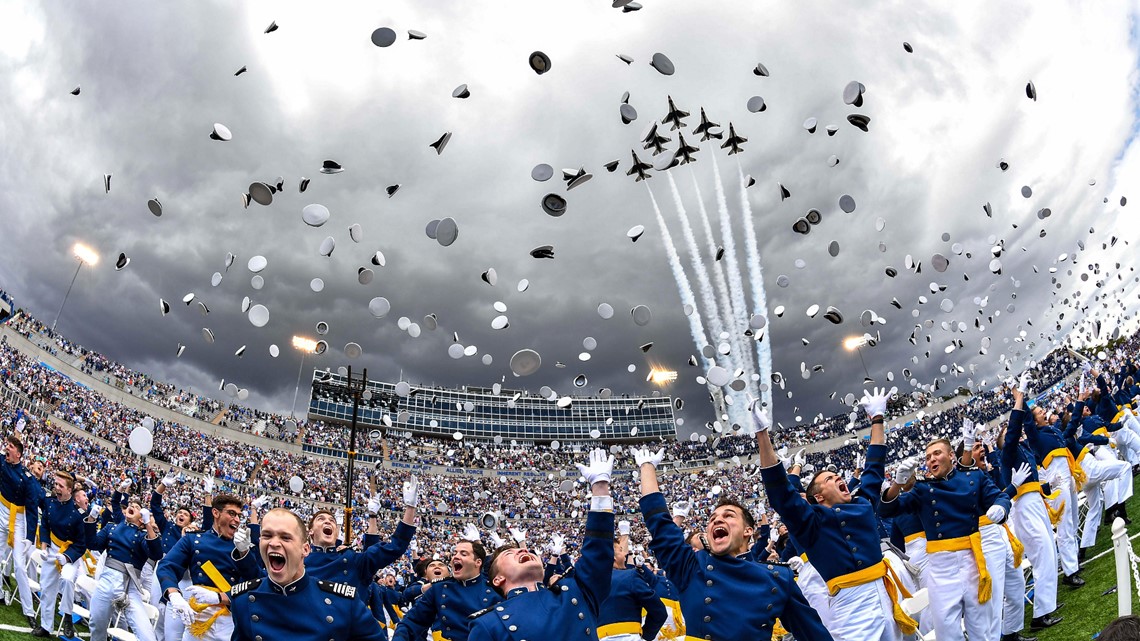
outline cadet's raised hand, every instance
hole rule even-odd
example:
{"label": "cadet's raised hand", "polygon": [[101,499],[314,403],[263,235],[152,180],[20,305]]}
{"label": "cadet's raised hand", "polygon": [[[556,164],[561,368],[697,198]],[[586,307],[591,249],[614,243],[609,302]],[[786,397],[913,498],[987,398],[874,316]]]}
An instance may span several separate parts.
{"label": "cadet's raised hand", "polygon": [[599,482],[605,482],[609,483],[611,478],[614,457],[608,454],[605,450],[599,448],[593,450],[589,453],[587,465],[576,463],[577,468],[586,481],[589,486]]}

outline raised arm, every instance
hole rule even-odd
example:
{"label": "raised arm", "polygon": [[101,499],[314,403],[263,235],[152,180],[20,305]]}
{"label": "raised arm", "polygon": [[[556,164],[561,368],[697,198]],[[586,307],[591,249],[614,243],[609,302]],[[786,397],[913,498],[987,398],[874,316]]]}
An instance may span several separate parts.
{"label": "raised arm", "polygon": [[585,530],[580,559],[575,566],[574,578],[582,592],[592,613],[597,617],[601,605],[609,595],[612,579],[614,524],[613,501],[610,492],[610,482],[614,457],[601,448],[590,452],[588,465],[576,465],[591,488],[590,510],[587,515]]}

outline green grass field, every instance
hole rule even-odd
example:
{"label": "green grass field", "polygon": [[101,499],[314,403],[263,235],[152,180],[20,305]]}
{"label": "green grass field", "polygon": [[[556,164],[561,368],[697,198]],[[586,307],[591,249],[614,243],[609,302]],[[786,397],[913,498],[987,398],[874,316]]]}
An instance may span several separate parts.
{"label": "green grass field", "polygon": [[[1058,591],[1058,602],[1065,606],[1057,612],[1065,619],[1062,623],[1052,628],[1035,633],[1028,631],[1032,607],[1026,607],[1026,628],[1022,634],[1036,636],[1042,641],[1082,641],[1090,639],[1117,616],[1117,597],[1115,593],[1107,595],[1102,594],[1116,584],[1114,556],[1111,552],[1102,558],[1086,563],[1082,569],[1081,574],[1087,584],[1077,590],[1060,584]],[[27,624],[17,604],[7,607],[0,605],[0,625],[13,626],[27,629]],[[1100,528],[1096,545],[1088,554],[1089,559],[1104,551],[1111,549],[1111,534],[1109,525],[1105,524]],[[1129,516],[1136,522],[1128,528],[1130,535],[1140,532],[1140,491],[1128,503]],[[28,632],[16,632],[0,628],[0,641],[12,641],[32,638]],[[1134,587],[1133,592],[1133,611],[1140,611],[1140,604]],[[85,638],[87,630],[85,626],[79,625],[76,631]]]}

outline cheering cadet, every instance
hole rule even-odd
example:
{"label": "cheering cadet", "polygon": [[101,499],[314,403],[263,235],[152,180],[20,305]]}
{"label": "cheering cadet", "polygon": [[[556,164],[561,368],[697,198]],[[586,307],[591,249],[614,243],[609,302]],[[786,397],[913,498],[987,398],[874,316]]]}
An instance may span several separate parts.
{"label": "cheering cadet", "polygon": [[[876,640],[897,641],[917,630],[917,623],[906,615],[899,605],[900,580],[882,556],[876,511],[884,475],[885,442],[884,417],[889,394],[886,390],[875,389],[874,394],[866,393],[860,402],[871,420],[872,428],[860,488],[854,496],[841,475],[825,470],[814,476],[806,490],[807,500],[792,488],[769,437],[770,422],[756,402],[752,410],[757,429],[762,479],[771,504],[826,584],[830,598],[829,630],[838,641]],[[903,588],[904,597],[910,594]]]}
{"label": "cheering cadet", "polygon": [[[149,597],[143,593],[141,571],[148,559],[162,559],[162,549],[158,530],[154,521],[141,507],[138,502],[131,501],[125,510],[123,522],[106,526],[94,538],[90,546],[93,551],[107,551],[105,565],[96,578],[97,586],[91,600],[90,627],[92,641],[107,641],[107,632],[114,609],[113,601],[126,602],[125,613],[136,636],[143,641],[154,641],[155,634],[143,604]],[[96,517],[94,510],[85,520],[88,535],[92,531]]]}
{"label": "cheering cadet", "polygon": [[664,496],[660,493],[656,473],[665,451],[634,450],[635,461],[640,470],[641,490],[640,509],[651,536],[650,549],[678,591],[686,627],[686,637],[724,641],[743,639],[771,639],[776,617],[800,641],[828,641],[832,638],[795,583],[792,571],[784,565],[753,561],[749,546],[755,524],[752,514],[737,501],[723,497],[713,512],[703,535],[706,544],[699,551],[686,544],[682,530],[671,520]]}
{"label": "cheering cadet", "polygon": [[48,637],[54,628],[54,620],[56,597],[60,596],[59,609],[63,618],[61,635],[70,638],[75,636],[71,614],[74,601],[75,582],[79,567],[78,563],[86,550],[86,529],[83,524],[83,517],[72,498],[75,482],[69,473],[60,471],[55,474],[53,495],[44,500],[40,526],[41,546],[47,553],[40,570],[41,599],[40,626],[33,630],[33,636]]}
{"label": "cheering cadet", "polygon": [[[168,606],[166,616],[178,616],[187,627],[184,639],[195,638],[202,641],[223,641],[229,639],[234,627],[229,608],[230,603],[229,590],[234,583],[259,577],[261,571],[256,559],[248,553],[252,545],[250,530],[240,526],[242,502],[236,496],[220,494],[213,498],[211,511],[213,522],[211,530],[184,535],[158,564],[156,575],[160,582]],[[183,593],[179,586],[179,581],[187,571],[192,583]]]}
{"label": "cheering cadet", "polygon": [[309,641],[332,639],[339,641],[386,641],[387,636],[370,613],[363,598],[357,598],[356,587],[348,584],[324,581],[308,575],[305,566],[305,557],[310,552],[303,521],[289,510],[278,508],[269,511],[262,520],[258,549],[268,576],[238,583],[232,587],[230,605],[233,615],[232,641],[268,641],[282,639]]}
{"label": "cheering cadet", "polygon": [[12,558],[21,608],[31,628],[36,629],[39,625],[34,615],[35,611],[27,573],[27,553],[34,538],[34,524],[30,539],[25,507],[29,491],[29,484],[34,480],[22,462],[24,446],[17,434],[6,436],[4,462],[0,469],[0,526],[6,530],[6,536],[0,533],[0,558]]}
{"label": "cheering cadet", "polygon": [[597,448],[589,454],[589,464],[576,466],[591,489],[590,509],[586,521],[581,556],[571,571],[548,589],[542,583],[544,570],[541,558],[523,546],[510,544],[497,548],[487,565],[493,588],[504,597],[504,601],[476,616],[469,635],[470,641],[504,641],[523,639],[551,641],[588,639],[596,636],[599,608],[610,592],[614,522],[610,482],[614,458]]}
{"label": "cheering cadet", "polygon": [[601,606],[598,622],[597,636],[602,641],[635,641],[654,639],[667,619],[667,611],[661,600],[656,597],[652,588],[639,574],[639,570],[628,568],[629,556],[629,536],[624,534],[615,538],[613,546],[613,564],[610,594]]}
{"label": "cheering cadet", "polygon": [[992,608],[985,605],[990,599],[992,582],[985,560],[978,528],[979,518],[984,515],[993,523],[1004,522],[1010,506],[1010,498],[999,490],[985,473],[975,469],[956,469],[951,443],[945,439],[935,439],[928,444],[925,451],[927,478],[916,483],[911,491],[900,495],[900,488],[909,482],[918,462],[912,458],[901,463],[888,490],[883,497],[880,508],[884,516],[891,517],[903,512],[918,513],[927,536],[927,585],[936,637],[941,641],[964,640],[962,625],[971,639],[985,639],[994,615]]}
{"label": "cheering cadet", "polygon": [[462,540],[455,545],[451,562],[451,576],[423,584],[420,588],[422,595],[407,612],[396,628],[394,639],[401,641],[417,641],[423,638],[430,627],[435,639],[444,639],[448,641],[467,641],[472,621],[468,617],[474,612],[488,608],[500,602],[503,598],[492,589],[482,571],[486,555],[485,547],[478,541]]}

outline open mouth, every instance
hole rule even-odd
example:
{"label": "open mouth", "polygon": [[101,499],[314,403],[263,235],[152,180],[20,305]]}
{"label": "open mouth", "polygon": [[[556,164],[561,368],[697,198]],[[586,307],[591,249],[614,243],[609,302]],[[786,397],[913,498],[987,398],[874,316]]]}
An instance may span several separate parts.
{"label": "open mouth", "polygon": [[331,525],[326,525],[322,530],[323,534],[328,537],[333,536],[334,532],[334,527]]}
{"label": "open mouth", "polygon": [[453,561],[451,566],[453,573],[461,573],[463,566],[462,562],[458,561]]}
{"label": "open mouth", "polygon": [[529,552],[522,552],[518,554],[517,560],[520,564],[529,562],[535,559]]}
{"label": "open mouth", "polygon": [[268,552],[267,557],[268,565],[270,570],[277,573],[282,572],[286,564],[286,557],[282,554],[275,552]]}
{"label": "open mouth", "polygon": [[727,527],[723,526],[715,526],[711,532],[714,545],[727,541],[729,534]]}
{"label": "open mouth", "polygon": [[837,488],[839,492],[844,494],[848,493],[848,487],[845,481],[839,481],[837,484]]}

